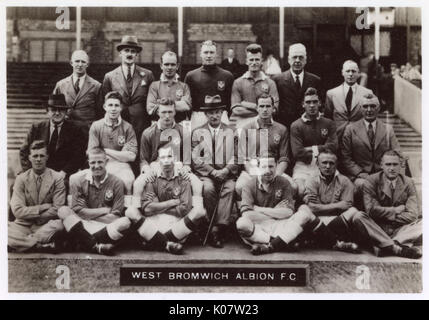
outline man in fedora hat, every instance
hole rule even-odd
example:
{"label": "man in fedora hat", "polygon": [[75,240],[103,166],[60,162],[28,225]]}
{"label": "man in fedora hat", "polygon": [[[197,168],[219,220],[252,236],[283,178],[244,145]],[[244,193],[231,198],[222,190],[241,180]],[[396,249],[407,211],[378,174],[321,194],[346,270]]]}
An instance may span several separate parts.
{"label": "man in fedora hat", "polygon": [[193,152],[192,154],[194,171],[203,183],[204,206],[214,217],[213,227],[210,234],[209,243],[214,247],[222,248],[223,246],[226,230],[231,222],[231,213],[234,200],[235,181],[237,177],[239,167],[236,160],[236,136],[235,131],[221,120],[222,114],[226,106],[221,100],[221,96],[217,95],[213,97],[209,96],[205,96],[205,105],[200,110],[205,112],[208,122],[192,131],[192,142]]}
{"label": "man in fedora hat", "polygon": [[46,143],[48,155],[47,167],[56,171],[60,172],[61,176],[67,181],[70,175],[74,173],[84,164],[85,158],[85,146],[86,142],[79,128],[70,121],[66,119],[67,110],[71,107],[67,105],[64,94],[50,94],[47,106],[47,114],[49,119],[32,125],[20,150],[20,158],[23,171],[25,171],[32,167],[28,158],[30,151],[29,146],[36,140],[42,140]]}
{"label": "man in fedora hat", "polygon": [[137,136],[139,142],[142,131],[150,125],[150,120],[146,110],[146,102],[149,88],[154,79],[152,72],[149,70],[136,65],[138,54],[142,51],[142,47],[138,43],[137,37],[127,35],[122,38],[121,43],[117,45],[117,50],[121,59],[121,65],[112,71],[106,74],[103,81],[102,88],[103,96],[112,91],[116,91],[120,93],[123,99],[123,108],[122,115],[123,119],[131,123]]}
{"label": "man in fedora hat", "polygon": [[199,109],[205,105],[205,96],[208,95],[212,96],[219,95],[224,103],[226,111],[224,113],[222,119],[223,122],[228,123],[228,114],[230,107],[231,91],[234,78],[232,74],[228,71],[223,69],[216,65],[217,51],[216,43],[210,40],[206,40],[201,46],[200,56],[202,61],[202,66],[187,73],[185,77],[184,82],[190,87],[192,102],[192,109],[191,124],[193,129],[203,125],[207,120],[203,112]]}
{"label": "man in fedora hat", "polygon": [[89,128],[92,122],[102,117],[102,110],[101,106],[102,102],[101,91],[101,84],[96,80],[89,76],[86,71],[89,65],[89,58],[86,52],[82,50],[77,50],[73,52],[70,63],[73,69],[73,74],[57,82],[53,92],[56,94],[64,94],[68,106],[70,107],[68,117],[72,121],[79,126],[83,128],[87,136]]}

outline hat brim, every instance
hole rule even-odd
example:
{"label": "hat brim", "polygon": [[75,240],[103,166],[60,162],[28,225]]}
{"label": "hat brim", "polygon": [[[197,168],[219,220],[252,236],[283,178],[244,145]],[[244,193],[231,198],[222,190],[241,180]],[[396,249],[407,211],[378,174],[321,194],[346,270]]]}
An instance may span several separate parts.
{"label": "hat brim", "polygon": [[141,52],[142,51],[142,47],[137,45],[123,44],[119,44],[118,46],[117,44],[117,48],[116,46],[118,52],[125,48],[133,48],[137,50],[137,52]]}

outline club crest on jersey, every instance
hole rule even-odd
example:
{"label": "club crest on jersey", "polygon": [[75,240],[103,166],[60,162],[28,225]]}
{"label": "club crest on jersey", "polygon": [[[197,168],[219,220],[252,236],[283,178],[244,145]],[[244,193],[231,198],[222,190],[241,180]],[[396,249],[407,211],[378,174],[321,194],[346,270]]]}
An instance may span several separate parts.
{"label": "club crest on jersey", "polygon": [[107,191],[106,189],[105,196],[105,201],[111,201],[113,198],[113,190],[109,189]]}
{"label": "club crest on jersey", "polygon": [[180,194],[180,188],[179,187],[175,187],[173,190],[173,193],[174,197],[178,197]]}
{"label": "club crest on jersey", "polygon": [[269,92],[269,88],[267,83],[263,83],[262,86],[262,90],[264,93],[268,93]]}
{"label": "club crest on jersey", "polygon": [[276,190],[275,195],[276,199],[281,199],[282,197],[282,190],[280,189],[278,190]]}
{"label": "club crest on jersey", "polygon": [[279,134],[274,134],[273,138],[274,142],[274,143],[279,144],[280,142],[281,137],[280,136]]}
{"label": "club crest on jersey", "polygon": [[217,83],[217,87],[219,91],[224,91],[225,89],[225,81],[218,81]]}
{"label": "club crest on jersey", "polygon": [[322,137],[327,137],[328,133],[328,129],[324,128],[323,129],[322,127],[321,132]]}
{"label": "club crest on jersey", "polygon": [[123,135],[119,136],[118,137],[118,143],[121,147],[122,146],[125,144],[125,136],[121,136]]}
{"label": "club crest on jersey", "polygon": [[176,97],[177,99],[181,99],[183,96],[183,90],[181,89],[177,89],[176,92]]}

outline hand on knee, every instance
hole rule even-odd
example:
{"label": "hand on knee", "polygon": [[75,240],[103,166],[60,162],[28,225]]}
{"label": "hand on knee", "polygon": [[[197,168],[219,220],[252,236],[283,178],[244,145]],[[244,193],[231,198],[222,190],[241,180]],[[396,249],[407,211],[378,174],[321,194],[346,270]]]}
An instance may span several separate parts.
{"label": "hand on knee", "polygon": [[73,213],[73,212],[70,208],[66,206],[63,206],[59,208],[57,213],[59,218],[62,220],[63,220],[67,217]]}

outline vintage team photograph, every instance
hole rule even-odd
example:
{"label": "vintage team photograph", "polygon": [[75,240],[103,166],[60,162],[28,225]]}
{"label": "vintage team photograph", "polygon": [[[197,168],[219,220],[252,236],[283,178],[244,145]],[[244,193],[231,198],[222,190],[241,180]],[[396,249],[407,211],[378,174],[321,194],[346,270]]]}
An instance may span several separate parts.
{"label": "vintage team photograph", "polygon": [[7,140],[7,183],[3,180],[8,200],[2,208],[7,237],[8,293],[261,293],[320,293],[421,293],[423,289],[422,266],[422,10],[418,7],[112,7],[53,7],[7,6],[5,40]]}

